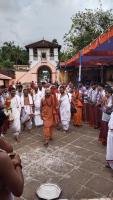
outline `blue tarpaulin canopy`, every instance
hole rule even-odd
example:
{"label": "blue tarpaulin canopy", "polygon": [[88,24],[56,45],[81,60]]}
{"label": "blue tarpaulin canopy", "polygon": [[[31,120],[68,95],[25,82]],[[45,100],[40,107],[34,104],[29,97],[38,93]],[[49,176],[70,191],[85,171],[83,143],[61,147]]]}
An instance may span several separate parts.
{"label": "blue tarpaulin canopy", "polygon": [[[81,50],[82,62],[82,67],[91,67],[108,66],[113,65],[113,25],[108,31],[101,35],[94,41],[92,42],[87,46]],[[80,63],[80,53],[79,51],[76,55],[67,61],[61,64],[61,68],[78,67],[79,67]]]}

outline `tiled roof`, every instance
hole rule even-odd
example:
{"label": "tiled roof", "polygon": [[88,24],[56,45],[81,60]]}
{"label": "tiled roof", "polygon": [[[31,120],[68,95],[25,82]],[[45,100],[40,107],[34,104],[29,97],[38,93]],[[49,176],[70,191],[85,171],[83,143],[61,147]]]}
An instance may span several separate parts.
{"label": "tiled roof", "polygon": [[0,80],[11,80],[12,78],[2,74],[0,74]]}
{"label": "tiled roof", "polygon": [[28,49],[31,48],[56,48],[60,49],[61,47],[62,46],[56,43],[47,41],[43,39],[44,40],[40,40],[40,41],[24,46]]}

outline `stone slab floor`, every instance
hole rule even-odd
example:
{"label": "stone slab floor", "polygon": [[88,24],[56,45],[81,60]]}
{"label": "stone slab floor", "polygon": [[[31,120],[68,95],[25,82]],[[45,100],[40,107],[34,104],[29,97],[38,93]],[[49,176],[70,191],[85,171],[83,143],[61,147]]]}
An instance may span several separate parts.
{"label": "stone slab floor", "polygon": [[91,128],[87,125],[84,125],[80,128],[76,128],[71,125],[70,133],[66,134],[61,131],[55,130],[54,139],[50,144],[48,148],[43,147],[43,143],[42,128],[35,128],[30,132],[24,132],[21,136],[21,140],[18,144],[14,142],[10,133],[5,137],[14,145],[14,151],[20,154],[22,161],[25,180],[24,192],[21,198],[16,198],[16,200],[37,200],[38,198],[35,193],[37,188],[42,184],[49,182],[58,184],[62,189],[62,193],[60,198],[65,199],[75,200],[80,199],[106,198],[110,197],[111,199],[113,195],[113,174],[112,170],[105,168],[105,156],[106,148],[98,142],[98,131]]}

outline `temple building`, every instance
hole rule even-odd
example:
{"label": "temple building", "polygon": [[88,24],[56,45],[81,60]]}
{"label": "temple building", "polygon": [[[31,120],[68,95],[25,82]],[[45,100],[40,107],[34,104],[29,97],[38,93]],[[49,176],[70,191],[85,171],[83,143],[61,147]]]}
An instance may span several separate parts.
{"label": "temple building", "polygon": [[32,81],[37,82],[48,82],[53,83],[56,81],[58,81],[58,74],[56,69],[59,62],[59,54],[61,47],[57,42],[50,42],[43,39],[43,40],[25,46],[27,50],[29,53],[29,70],[25,73],[23,73],[21,77],[16,78],[17,81],[21,81],[23,83],[28,83]]}

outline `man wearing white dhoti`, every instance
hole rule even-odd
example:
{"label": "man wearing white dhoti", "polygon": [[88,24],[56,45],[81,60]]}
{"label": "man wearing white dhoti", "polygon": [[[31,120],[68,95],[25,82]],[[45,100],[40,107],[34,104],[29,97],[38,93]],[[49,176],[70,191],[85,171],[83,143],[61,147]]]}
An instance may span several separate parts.
{"label": "man wearing white dhoti", "polygon": [[27,127],[27,129],[31,129],[32,127],[32,123],[33,111],[32,107],[33,109],[33,100],[31,95],[27,93],[29,92],[28,91],[26,87],[23,91],[23,96],[21,98],[21,104],[22,108],[21,117],[21,123],[25,126],[23,127]]}
{"label": "man wearing white dhoti", "polygon": [[45,89],[46,88],[42,87],[42,83],[38,83],[38,93],[41,93],[44,97],[45,93]]}
{"label": "man wearing white dhoti", "polygon": [[63,129],[66,133],[69,129],[69,125],[71,117],[71,109],[70,102],[68,94],[65,93],[65,90],[63,86],[61,86],[60,89],[60,95],[61,93],[59,101],[60,107],[60,113],[61,123],[63,127]]}
{"label": "man wearing white dhoti", "polygon": [[71,103],[73,91],[73,88],[69,88],[71,89],[67,92],[68,98],[69,96],[69,100]]}
{"label": "man wearing white dhoti", "polygon": [[113,113],[112,111],[108,125],[108,131],[107,144],[106,159],[108,165],[105,165],[113,169]]}
{"label": "man wearing white dhoti", "polygon": [[16,91],[15,88],[12,88],[11,91],[11,106],[10,104],[11,110],[11,117],[12,119],[10,123],[10,128],[12,132],[13,133],[16,140],[17,141],[18,141],[20,132],[21,130],[20,116],[21,110],[21,105],[19,97],[16,95]]}
{"label": "man wearing white dhoti", "polygon": [[20,100],[23,95],[23,86],[21,85],[20,84],[17,88],[17,93],[16,93],[20,98]]}
{"label": "man wearing white dhoti", "polygon": [[41,118],[40,111],[41,101],[44,96],[44,94],[42,90],[40,90],[37,86],[35,89],[35,93],[33,97],[34,103],[34,118],[35,126],[42,126],[43,124],[43,120]]}

